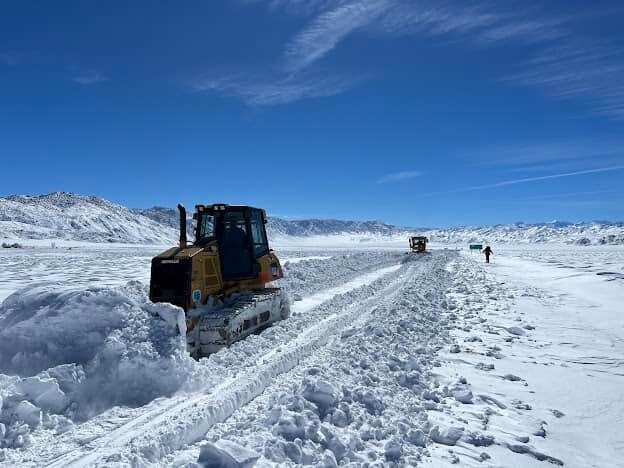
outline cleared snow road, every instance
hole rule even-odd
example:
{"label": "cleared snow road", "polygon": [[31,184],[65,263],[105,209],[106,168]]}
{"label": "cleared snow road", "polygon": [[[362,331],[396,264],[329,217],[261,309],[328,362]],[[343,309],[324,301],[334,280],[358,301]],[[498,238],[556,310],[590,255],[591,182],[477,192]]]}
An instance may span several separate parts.
{"label": "cleared snow road", "polygon": [[[316,347],[296,366],[273,379],[260,395],[247,405],[240,406],[226,421],[211,426],[201,442],[167,456],[161,463],[170,466],[192,466],[198,459],[210,466],[224,466],[232,451],[247,452],[249,457],[258,459],[258,466],[334,466],[338,463],[376,463],[380,467],[400,460],[404,466],[415,466],[424,452],[425,434],[429,429],[420,393],[435,381],[428,377],[438,348],[445,343],[444,322],[440,320],[445,310],[445,292],[450,276],[444,267],[453,254],[441,253],[426,257],[410,257],[414,261],[398,271],[387,286],[368,299],[351,304],[341,315],[341,327],[333,328],[324,345]],[[230,445],[225,452],[220,446],[225,440]]]}
{"label": "cleared snow road", "polygon": [[[324,344],[358,316],[362,301],[376,301],[398,287],[404,276],[385,277],[400,270],[402,265],[392,265],[363,275],[345,284],[314,296],[308,303],[304,302],[298,311],[309,311],[324,303],[333,310],[317,323],[298,330],[293,339],[255,359],[255,365],[244,367],[207,393],[200,392],[189,395],[179,395],[164,402],[158,401],[142,409],[140,415],[100,437],[94,439],[59,456],[46,459],[45,464],[52,467],[109,465],[116,462],[127,463],[134,455],[154,462],[168,453],[200,439],[212,425],[225,419],[238,409],[260,394],[275,377],[291,369],[314,349]],[[69,436],[76,441],[88,439],[90,429],[88,423]],[[296,327],[296,317],[283,323]],[[407,274],[414,266],[403,266],[402,270]],[[359,293],[360,289],[368,289]]]}

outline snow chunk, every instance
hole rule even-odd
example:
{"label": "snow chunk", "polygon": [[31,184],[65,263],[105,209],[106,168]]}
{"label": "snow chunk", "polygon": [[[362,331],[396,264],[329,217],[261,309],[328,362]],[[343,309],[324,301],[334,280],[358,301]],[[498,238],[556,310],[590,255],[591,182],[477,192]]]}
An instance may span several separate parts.
{"label": "snow chunk", "polygon": [[384,453],[386,460],[391,461],[396,461],[400,459],[402,454],[402,445],[398,440],[393,438],[386,443],[384,447]]}
{"label": "snow chunk", "polygon": [[332,433],[323,432],[327,439],[327,448],[332,451],[336,459],[337,460],[341,460],[347,452],[347,448],[340,438]]}
{"label": "snow chunk", "polygon": [[317,405],[322,413],[326,413],[338,400],[340,393],[338,389],[329,383],[321,380],[318,380],[313,383],[311,382],[305,382],[302,394],[305,399]]}
{"label": "snow chunk", "polygon": [[365,406],[369,413],[374,414],[380,414],[384,409],[385,405],[372,391],[368,390],[361,391],[363,390],[358,389],[354,392],[353,396],[354,400],[359,402]]}
{"label": "snow chunk", "polygon": [[19,421],[23,421],[31,427],[35,427],[39,425],[41,421],[41,410],[27,400],[23,400],[16,405],[13,409],[13,412],[15,416]]}
{"label": "snow chunk", "polygon": [[460,389],[453,390],[453,397],[458,401],[465,404],[472,404],[473,402],[473,395],[471,391],[467,389],[464,388]]}
{"label": "snow chunk", "polygon": [[348,418],[344,411],[340,410],[341,409],[336,409],[333,413],[331,419],[332,424],[336,426],[341,428],[346,427],[349,423]]}
{"label": "snow chunk", "polygon": [[154,315],[156,315],[163,319],[172,329],[176,329],[181,336],[186,336],[187,329],[186,328],[186,320],[184,312],[182,308],[166,303],[161,303],[155,304],[149,303],[144,306],[145,308]]}
{"label": "snow chunk", "polygon": [[293,414],[286,414],[280,417],[274,429],[274,432],[289,441],[293,441],[298,438],[303,439],[305,438],[305,419],[302,415],[291,413]]}
{"label": "snow chunk", "polygon": [[214,443],[207,443],[201,447],[198,461],[200,465],[206,468],[251,468],[260,457],[257,453],[238,444],[227,440],[219,440]]}
{"label": "snow chunk", "polygon": [[321,461],[320,467],[323,468],[337,468],[338,466],[336,459],[334,455],[330,450],[326,450]]}
{"label": "snow chunk", "polygon": [[64,393],[69,394],[78,391],[81,384],[84,380],[86,376],[83,367],[75,364],[63,364],[49,369],[38,375],[44,375],[56,380],[60,388]]}
{"label": "snow chunk", "polygon": [[414,430],[412,429],[407,432],[407,440],[412,444],[419,447],[425,447],[426,443],[426,436],[424,432],[420,429]]}
{"label": "snow chunk", "polygon": [[24,379],[18,383],[17,387],[20,392],[25,394],[28,399],[33,402],[42,409],[58,414],[62,412],[69,404],[70,400],[61,390],[57,381],[51,378],[44,378],[37,376]]}
{"label": "snow chunk", "polygon": [[440,430],[440,426],[434,426],[431,430],[429,434],[430,437],[434,442],[445,445],[454,446],[463,434],[464,429],[460,427],[450,427],[444,430]]}

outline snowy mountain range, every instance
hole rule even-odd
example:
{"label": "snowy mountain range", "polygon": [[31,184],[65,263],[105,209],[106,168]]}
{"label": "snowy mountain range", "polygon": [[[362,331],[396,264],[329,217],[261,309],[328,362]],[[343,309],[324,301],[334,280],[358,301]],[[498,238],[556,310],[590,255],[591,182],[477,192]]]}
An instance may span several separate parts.
{"label": "snowy mountain range", "polygon": [[[336,235],[342,234],[383,236],[387,237],[407,235],[412,229],[405,227],[399,227],[387,224],[381,221],[350,221],[327,219],[288,220],[269,216],[267,229],[271,237],[302,237]],[[133,212],[140,214],[162,224],[178,229],[178,213],[176,209],[159,207],[144,209],[132,209]],[[192,218],[188,216],[187,223],[189,236],[193,237]]]}
{"label": "snowy mountain range", "polygon": [[20,195],[0,198],[0,238],[23,240],[28,239],[45,239],[74,240],[94,242],[154,243],[167,244],[177,237],[177,232],[167,225],[146,216],[137,215],[130,209],[95,196],[85,196],[63,192],[57,192],[40,196]]}
{"label": "snowy mountain range", "polygon": [[[131,209],[95,196],[86,196],[64,192],[57,192],[40,196],[20,195],[0,197],[0,239],[16,240],[39,239],[99,242],[166,244],[174,243],[178,236],[178,214],[174,208],[155,207],[144,209]],[[402,241],[411,234],[428,235],[432,241],[457,245],[472,242],[505,243],[571,243],[584,245],[624,244],[624,223],[597,222],[575,223],[557,222],[533,224],[517,223],[513,224],[475,227],[427,228],[411,228],[395,226],[379,221],[354,221],[311,219],[305,220],[288,220],[270,217],[268,226],[269,236],[274,240],[301,238],[332,238],[343,237],[355,242]],[[189,220],[189,238],[193,239],[191,219]]]}

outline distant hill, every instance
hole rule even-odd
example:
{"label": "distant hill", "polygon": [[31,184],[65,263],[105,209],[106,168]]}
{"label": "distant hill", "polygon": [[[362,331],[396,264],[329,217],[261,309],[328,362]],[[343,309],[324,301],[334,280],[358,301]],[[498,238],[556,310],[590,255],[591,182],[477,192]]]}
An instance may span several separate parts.
{"label": "distant hill", "polygon": [[457,227],[442,229],[434,229],[426,231],[433,240],[443,243],[460,244],[481,242],[494,244],[551,243],[590,245],[624,244],[624,223],[593,222],[577,223],[554,222],[533,224],[517,223],[504,225],[463,227]]}
{"label": "distant hill", "polygon": [[[0,197],[0,239],[26,240],[31,239],[53,239],[100,242],[163,244],[174,244],[178,237],[178,214],[175,208],[158,207],[139,209],[131,209],[95,196],[87,196],[64,192],[56,192],[45,195],[20,195]],[[571,223],[557,221],[534,224],[517,223],[504,225],[444,228],[411,228],[395,226],[379,221],[351,221],[324,219],[288,220],[270,217],[268,224],[268,235],[276,242],[297,239],[327,238],[328,240],[342,238],[349,243],[396,241],[401,243],[411,234],[423,234],[429,236],[432,241],[447,244],[463,244],[472,242],[503,243],[563,243],[585,245],[624,244],[624,223],[597,222]],[[190,216],[187,224],[189,239],[193,239],[193,223]]]}
{"label": "distant hill", "polygon": [[146,216],[141,216],[127,208],[98,197],[80,195],[64,192],[57,192],[38,196],[25,195],[11,196],[0,198],[0,238],[27,239],[49,239],[125,243],[169,243],[178,236],[175,230]]}

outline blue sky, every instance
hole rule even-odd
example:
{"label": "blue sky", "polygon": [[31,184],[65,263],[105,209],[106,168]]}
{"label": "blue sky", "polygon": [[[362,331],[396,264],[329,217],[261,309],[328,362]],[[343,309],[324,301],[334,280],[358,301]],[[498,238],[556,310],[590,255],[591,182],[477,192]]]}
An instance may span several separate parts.
{"label": "blue sky", "polygon": [[62,190],[102,196],[122,204],[139,207],[215,201],[253,204],[279,216],[379,219],[398,224],[435,226],[559,220],[624,219],[624,4],[619,1],[519,1],[497,2],[382,0],[239,0],[171,2],[34,1],[4,3],[0,22],[0,195]]}

